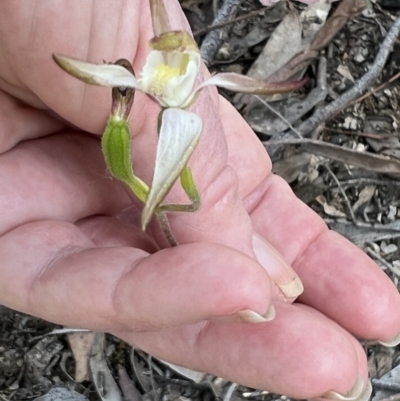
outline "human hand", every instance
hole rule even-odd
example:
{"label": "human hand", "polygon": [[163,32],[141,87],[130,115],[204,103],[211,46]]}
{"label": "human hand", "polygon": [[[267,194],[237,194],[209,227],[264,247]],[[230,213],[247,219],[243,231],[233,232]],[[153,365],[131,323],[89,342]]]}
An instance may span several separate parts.
{"label": "human hand", "polygon": [[[110,90],[86,85],[68,76],[51,61],[51,52],[57,52],[93,62],[114,61],[122,57],[133,60],[136,71],[143,65],[152,31],[147,1],[79,2],[40,1],[32,10],[5,3],[0,19],[0,85],[1,89],[0,180],[1,184],[0,255],[1,264],[0,303],[63,325],[84,327],[113,333],[157,357],[198,370],[210,372],[247,385],[301,398],[315,398],[331,390],[347,394],[360,376],[367,383],[367,367],[364,352],[353,336],[373,340],[389,341],[400,333],[399,295],[389,280],[367,256],[335,233],[329,232],[320,218],[298,200],[282,180],[272,175],[270,161],[258,140],[234,109],[213,91],[203,93],[193,108],[205,121],[202,138],[190,162],[202,199],[202,208],[197,214],[170,214],[172,231],[182,245],[176,248],[159,250],[164,244],[161,234],[154,225],[146,236],[133,224],[138,215],[122,187],[107,176],[97,135],[102,132],[110,109]],[[138,92],[131,117],[135,174],[150,183],[156,138],[156,105]],[[245,309],[264,315],[273,303],[277,318],[267,323],[247,324],[235,322],[235,314]],[[170,1],[168,8],[174,28],[187,28],[178,4]],[[305,287],[300,303],[290,304],[300,288],[297,272]],[[174,201],[187,201],[180,191],[171,191]],[[264,238],[255,237],[253,250],[253,230]]]}

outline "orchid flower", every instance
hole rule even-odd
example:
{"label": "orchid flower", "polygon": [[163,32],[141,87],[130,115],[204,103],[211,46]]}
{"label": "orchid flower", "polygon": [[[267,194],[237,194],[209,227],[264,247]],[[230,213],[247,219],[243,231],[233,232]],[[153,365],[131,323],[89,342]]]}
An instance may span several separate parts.
{"label": "orchid flower", "polygon": [[[140,200],[145,203],[142,215],[142,226],[144,230],[154,214],[175,211],[196,211],[200,205],[200,197],[194,182],[191,171],[187,164],[199,140],[202,129],[202,119],[194,113],[185,110],[195,102],[200,91],[207,86],[213,85],[239,92],[255,94],[272,94],[292,91],[301,87],[305,81],[277,83],[259,80],[233,73],[221,73],[213,76],[196,86],[201,66],[201,55],[196,43],[188,32],[170,30],[163,0],[150,0],[153,25],[155,36],[149,43],[150,49],[140,75],[136,78],[128,61],[120,60],[114,64],[94,64],[59,55],[53,55],[55,62],[69,74],[89,84],[109,87],[113,88],[113,108],[102,141],[103,152],[108,168],[113,176],[126,183]],[[146,94],[161,106],[160,122],[158,129],[159,136],[153,180],[150,188],[141,180],[133,174],[130,146],[131,142],[127,120],[132,103],[134,90],[138,90]],[[179,176],[182,186],[192,203],[188,205],[160,205]]]}

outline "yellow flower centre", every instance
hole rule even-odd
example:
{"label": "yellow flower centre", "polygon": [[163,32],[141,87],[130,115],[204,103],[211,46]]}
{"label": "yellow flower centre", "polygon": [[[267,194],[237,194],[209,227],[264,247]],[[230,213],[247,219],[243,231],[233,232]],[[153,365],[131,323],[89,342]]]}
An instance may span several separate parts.
{"label": "yellow flower centre", "polygon": [[152,83],[151,88],[152,94],[156,96],[160,96],[163,94],[163,90],[170,80],[181,75],[181,72],[180,68],[171,67],[165,64],[160,64],[154,69],[152,77]]}

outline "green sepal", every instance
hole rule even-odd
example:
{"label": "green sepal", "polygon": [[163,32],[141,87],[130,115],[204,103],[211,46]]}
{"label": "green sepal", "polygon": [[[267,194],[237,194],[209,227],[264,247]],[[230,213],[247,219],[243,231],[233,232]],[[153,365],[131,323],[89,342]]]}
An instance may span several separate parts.
{"label": "green sepal", "polygon": [[102,137],[102,150],[108,169],[112,176],[128,185],[132,191],[142,202],[146,201],[149,189],[145,183],[133,174],[133,170],[131,152],[131,140],[129,128],[127,120],[112,115],[108,120],[106,128]]}
{"label": "green sepal", "polygon": [[191,167],[185,166],[180,175],[180,179],[181,185],[185,192],[188,196],[191,201],[196,205],[200,203],[200,196],[197,188],[195,184],[192,172],[190,168]]}

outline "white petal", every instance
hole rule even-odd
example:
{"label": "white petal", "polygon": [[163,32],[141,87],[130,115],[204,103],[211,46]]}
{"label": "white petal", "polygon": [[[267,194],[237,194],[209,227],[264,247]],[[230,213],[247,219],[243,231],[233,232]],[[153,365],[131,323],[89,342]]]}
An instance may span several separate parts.
{"label": "white petal", "polygon": [[[200,68],[201,58],[200,54],[196,52],[162,52],[158,50],[152,50],[148,55],[139,80],[141,90],[155,97],[163,107],[179,107],[189,97],[191,93]],[[157,69],[160,65],[164,65],[173,69],[180,69],[184,61],[184,57],[190,57],[185,72],[183,75],[173,76],[164,81],[160,79]]]}
{"label": "white petal", "polygon": [[57,55],[53,55],[53,58],[60,67],[71,75],[85,82],[90,84],[111,87],[127,87],[139,89],[138,83],[135,77],[125,68],[120,65],[110,64],[93,64],[63,56]]}
{"label": "white petal", "polygon": [[177,107],[181,106],[192,93],[194,84],[198,74],[199,69],[199,65],[196,61],[191,59],[188,64],[186,70],[186,74],[173,78],[166,84],[162,99],[164,103],[168,104],[169,107]]}
{"label": "white petal", "polygon": [[149,93],[151,89],[153,81],[154,71],[159,64],[164,64],[164,58],[162,52],[156,50],[152,50],[147,56],[145,64],[142,69],[139,79],[138,79],[144,92]]}
{"label": "white petal", "polygon": [[163,200],[187,163],[199,140],[202,128],[202,119],[196,114],[179,109],[170,108],[164,111],[161,125],[157,150],[154,175],[152,183],[145,206],[142,213],[142,227],[144,230],[152,217],[157,207]]}

